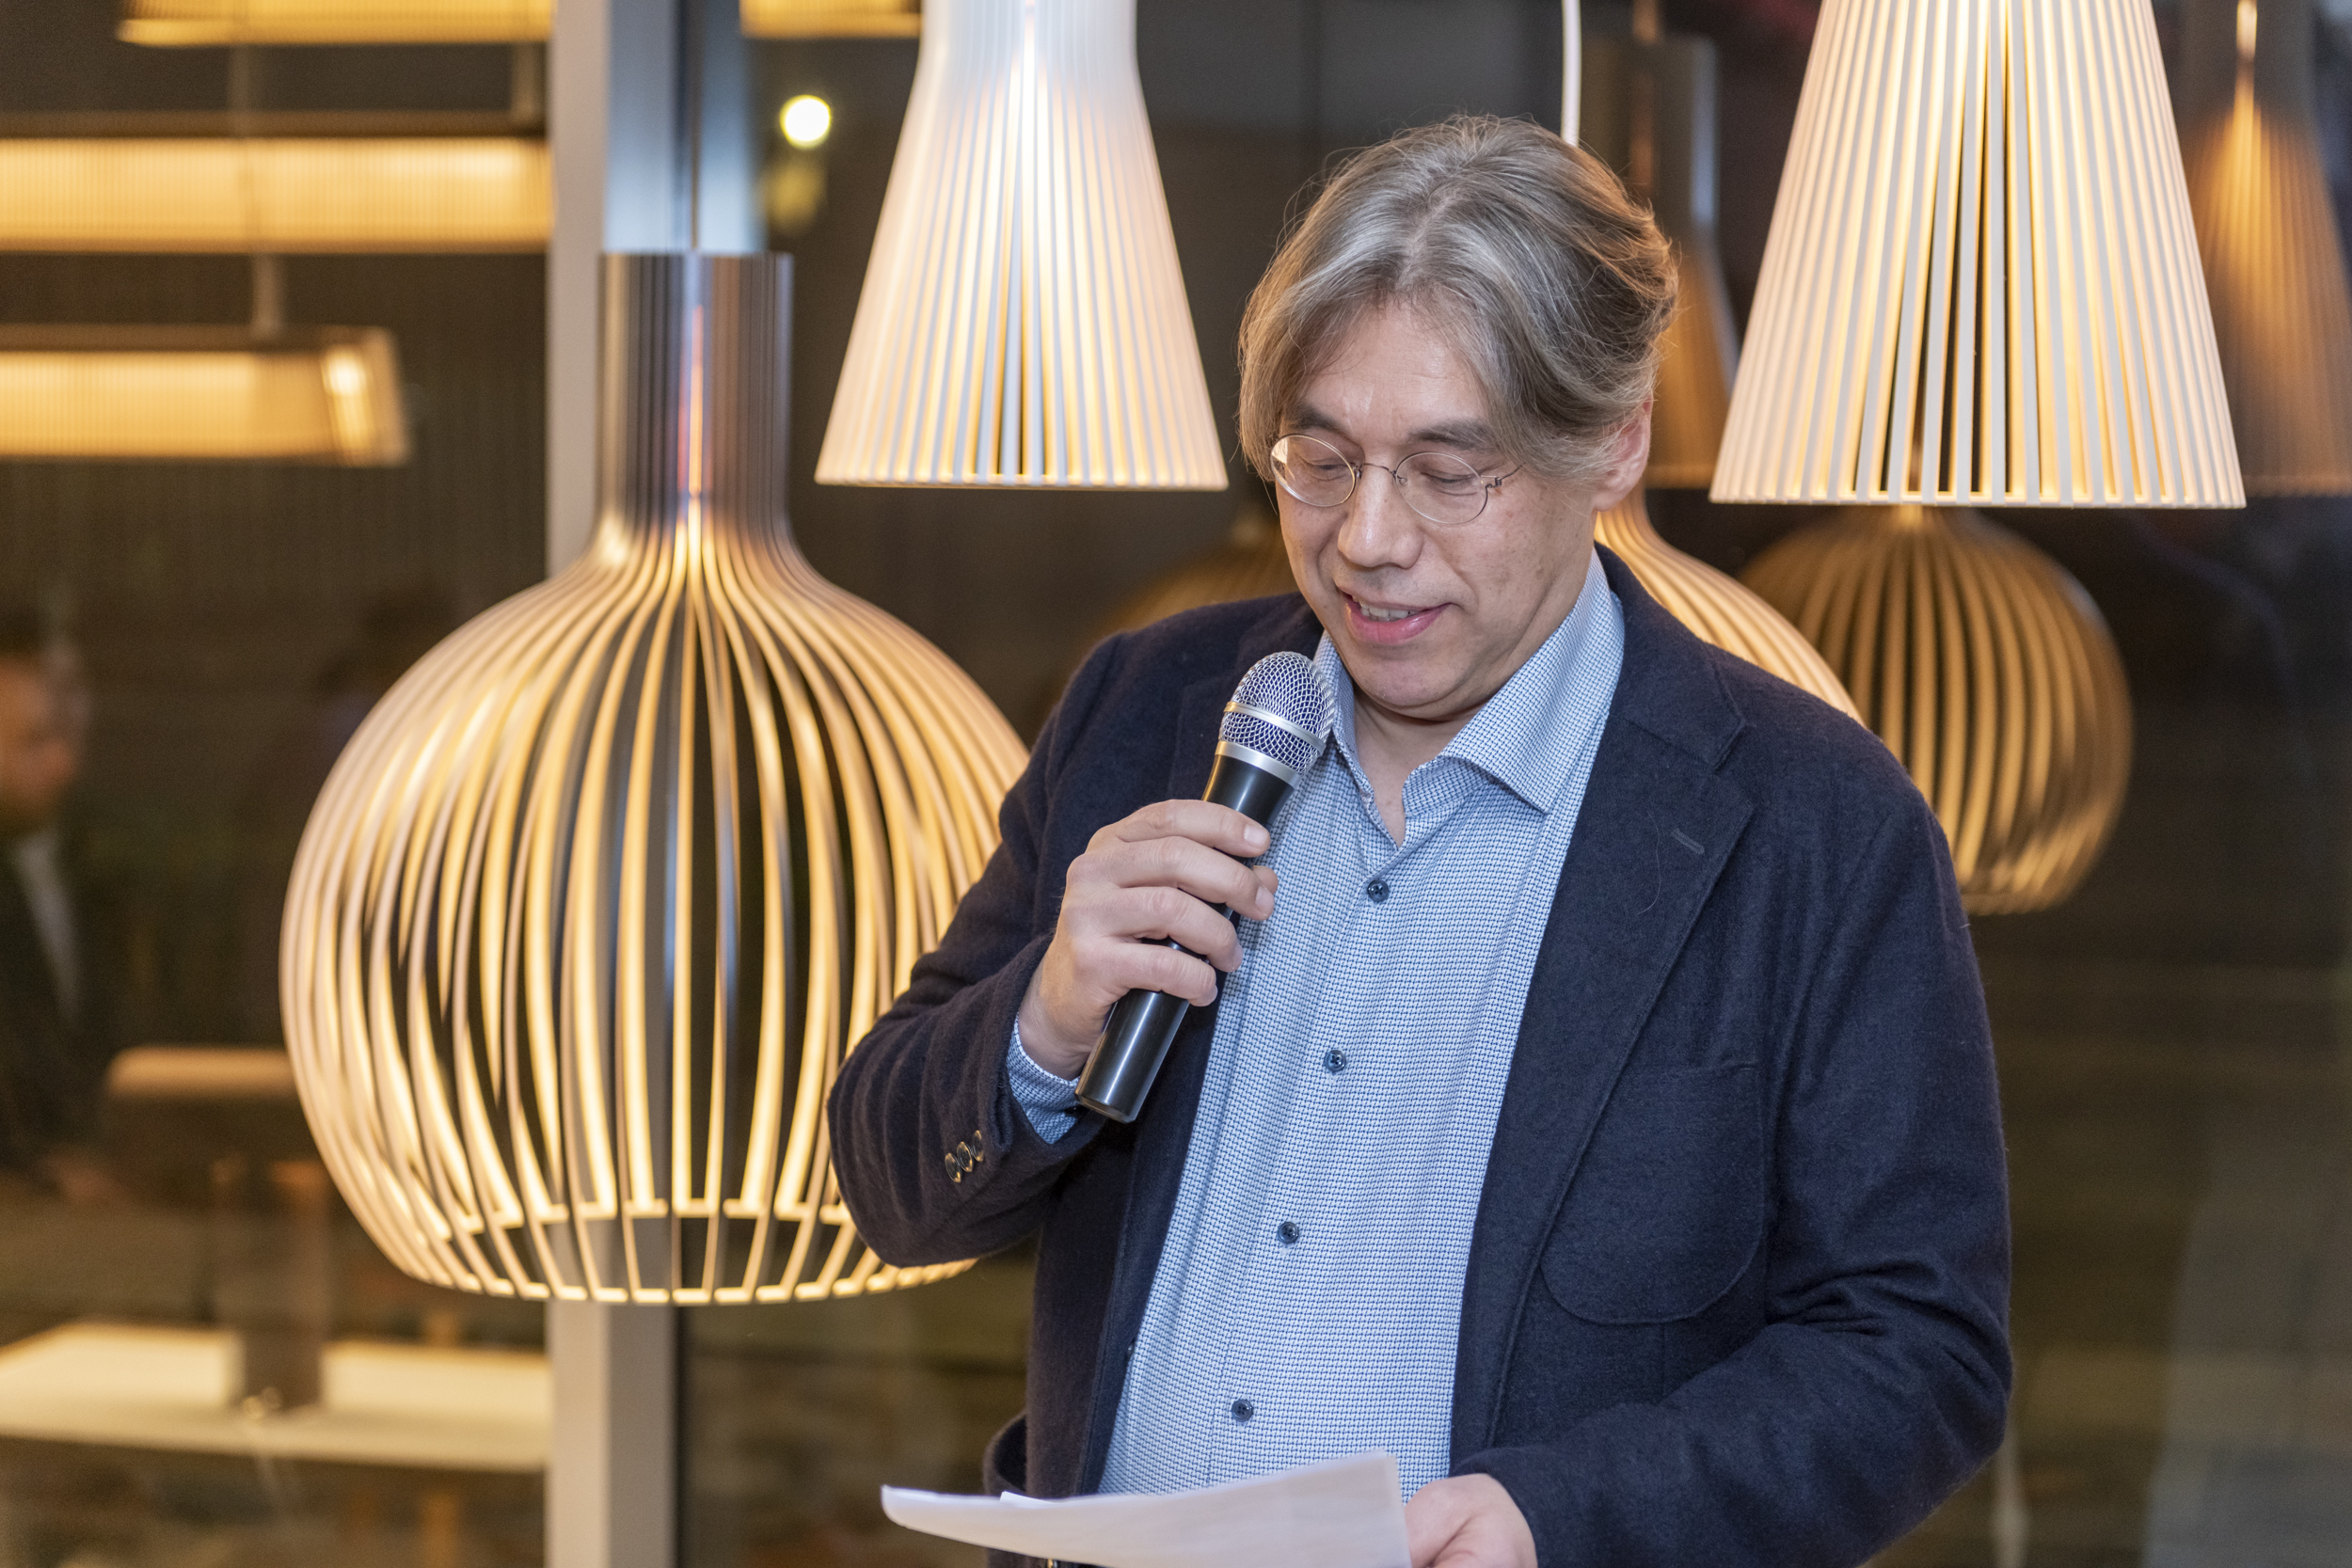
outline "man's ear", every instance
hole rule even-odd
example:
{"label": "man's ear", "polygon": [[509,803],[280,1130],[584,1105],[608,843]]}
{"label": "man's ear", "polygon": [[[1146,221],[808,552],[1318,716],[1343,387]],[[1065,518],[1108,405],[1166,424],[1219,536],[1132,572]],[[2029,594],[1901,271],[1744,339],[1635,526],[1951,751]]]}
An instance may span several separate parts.
{"label": "man's ear", "polygon": [[1596,515],[1616,505],[1638,487],[1648,463],[1654,400],[1647,400],[1609,436],[1604,465],[1595,481],[1593,509]]}

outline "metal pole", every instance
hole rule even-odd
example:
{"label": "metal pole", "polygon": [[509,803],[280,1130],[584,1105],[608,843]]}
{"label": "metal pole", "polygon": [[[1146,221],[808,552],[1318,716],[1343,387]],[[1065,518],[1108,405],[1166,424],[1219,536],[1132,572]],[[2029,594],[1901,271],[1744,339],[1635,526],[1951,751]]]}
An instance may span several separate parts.
{"label": "metal pole", "polygon": [[[734,0],[566,0],[556,8],[546,82],[555,210],[548,254],[548,570],[560,571],[586,549],[596,515],[601,255],[605,252],[756,246],[748,71]],[[678,1312],[665,1305],[577,1301],[549,1304],[546,1333],[554,1388],[554,1427],[546,1488],[548,1568],[675,1568],[678,1538]]]}
{"label": "metal pole", "polygon": [[552,1432],[546,1488],[547,1568],[673,1568],[677,1557],[677,1402],[678,1316],[672,1306],[581,1302],[552,1302],[548,1309],[547,1338],[553,1381]]}

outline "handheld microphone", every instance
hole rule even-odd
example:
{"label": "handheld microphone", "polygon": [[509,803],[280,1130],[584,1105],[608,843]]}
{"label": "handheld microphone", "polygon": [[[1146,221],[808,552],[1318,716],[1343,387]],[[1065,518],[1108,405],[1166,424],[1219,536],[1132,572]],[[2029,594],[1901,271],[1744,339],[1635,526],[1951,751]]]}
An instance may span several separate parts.
{"label": "handheld microphone", "polygon": [[[1247,672],[1224,711],[1212,772],[1203,799],[1236,810],[1262,825],[1267,824],[1294,785],[1321,752],[1335,721],[1335,699],[1329,684],[1310,659],[1292,651],[1263,657]],[[1186,1001],[1156,990],[1138,990],[1128,992],[1114,1007],[1078,1084],[1080,1103],[1120,1123],[1135,1119],[1190,1006]]]}

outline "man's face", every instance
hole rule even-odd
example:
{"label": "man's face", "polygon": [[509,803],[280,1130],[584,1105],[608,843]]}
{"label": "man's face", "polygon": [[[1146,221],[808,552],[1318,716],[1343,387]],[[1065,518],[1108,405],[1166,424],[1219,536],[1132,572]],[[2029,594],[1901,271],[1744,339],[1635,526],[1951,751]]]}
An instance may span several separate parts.
{"label": "man's face", "polygon": [[66,703],[55,680],[35,660],[0,657],[0,836],[12,837],[38,831],[53,821],[80,768],[79,747],[72,731]]}
{"label": "man's face", "polygon": [[1313,435],[1357,464],[1397,465],[1418,451],[1442,451],[1462,457],[1488,480],[1508,473],[1474,521],[1453,525],[1433,524],[1410,509],[1385,467],[1364,467],[1351,498],[1341,506],[1316,509],[1278,489],[1284,539],[1295,578],[1331,637],[1358,691],[1382,716],[1415,723],[1459,723],[1502,686],[1572,610],[1592,554],[1596,501],[1613,504],[1637,475],[1646,448],[1647,418],[1635,420],[1620,442],[1629,456],[1599,487],[1546,478],[1497,449],[1479,383],[1444,337],[1411,308],[1397,304],[1361,316],[1288,412],[1282,434]]}

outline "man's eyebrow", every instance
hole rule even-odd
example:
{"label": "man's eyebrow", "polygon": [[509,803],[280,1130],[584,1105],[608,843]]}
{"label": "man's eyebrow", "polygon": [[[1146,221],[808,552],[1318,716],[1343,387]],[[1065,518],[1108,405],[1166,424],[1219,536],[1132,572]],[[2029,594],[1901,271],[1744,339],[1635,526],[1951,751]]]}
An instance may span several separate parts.
{"label": "man's eyebrow", "polygon": [[[1443,422],[1413,431],[1406,439],[1416,450],[1430,445],[1467,451],[1492,451],[1498,445],[1491,426],[1485,420],[1473,419]],[[1313,405],[1302,404],[1295,409],[1287,425],[1297,429],[1340,432],[1336,422]]]}
{"label": "man's eyebrow", "polygon": [[1496,437],[1490,425],[1486,420],[1473,419],[1445,422],[1415,431],[1407,439],[1414,444],[1426,443],[1463,450],[1488,451],[1496,447]]}

